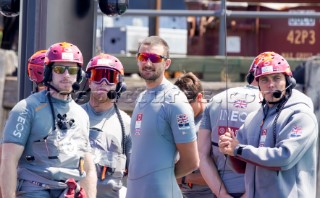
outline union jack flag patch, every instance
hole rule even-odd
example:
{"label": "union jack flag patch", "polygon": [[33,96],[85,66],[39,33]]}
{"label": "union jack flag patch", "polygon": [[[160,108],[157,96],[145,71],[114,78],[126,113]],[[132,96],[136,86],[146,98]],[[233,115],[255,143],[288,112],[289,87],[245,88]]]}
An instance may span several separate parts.
{"label": "union jack flag patch", "polygon": [[180,114],[176,116],[177,120],[178,128],[181,129],[188,129],[190,128],[190,124],[188,118],[189,117],[185,114]]}
{"label": "union jack flag patch", "polygon": [[302,133],[302,128],[297,126],[294,126],[291,131],[290,133],[290,137],[300,137]]}
{"label": "union jack flag patch", "polygon": [[247,102],[244,100],[236,100],[234,103],[234,107],[237,108],[243,108],[241,109],[247,108]]}

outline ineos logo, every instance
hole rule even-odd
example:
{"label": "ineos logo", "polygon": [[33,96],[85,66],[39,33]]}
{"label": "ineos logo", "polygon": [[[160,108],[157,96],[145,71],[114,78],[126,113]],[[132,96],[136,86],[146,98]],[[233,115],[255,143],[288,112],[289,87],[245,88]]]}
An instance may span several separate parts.
{"label": "ineos logo", "polygon": [[232,111],[228,110],[230,111],[223,109],[220,112],[220,114],[219,119],[222,120],[226,120],[238,122],[241,121],[239,122],[244,122],[246,118],[248,113],[243,111],[236,111],[230,110]]}
{"label": "ineos logo", "polygon": [[15,130],[13,131],[13,135],[20,138],[22,134],[22,132],[24,129],[24,125],[26,120],[25,116],[28,112],[28,110],[24,110],[26,111],[20,113],[17,119],[17,123],[15,127]]}

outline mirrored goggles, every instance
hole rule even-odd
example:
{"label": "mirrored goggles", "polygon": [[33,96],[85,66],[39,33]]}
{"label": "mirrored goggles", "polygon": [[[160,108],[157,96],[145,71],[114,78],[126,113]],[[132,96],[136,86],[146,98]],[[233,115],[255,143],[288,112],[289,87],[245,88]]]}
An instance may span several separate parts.
{"label": "mirrored goggles", "polygon": [[143,62],[145,62],[149,60],[153,63],[159,63],[168,58],[166,57],[161,55],[150,53],[138,53],[137,56],[137,60]]}
{"label": "mirrored goggles", "polygon": [[91,70],[91,73],[90,80],[94,81],[99,84],[103,82],[103,80],[106,80],[107,84],[112,85],[117,84],[119,82],[120,76],[118,71],[109,69],[101,68],[95,68]]}
{"label": "mirrored goggles", "polygon": [[58,74],[62,74],[66,71],[64,70],[68,70],[68,73],[71,75],[76,75],[78,72],[80,68],[77,66],[66,66],[58,65],[54,65],[53,67],[53,71]]}

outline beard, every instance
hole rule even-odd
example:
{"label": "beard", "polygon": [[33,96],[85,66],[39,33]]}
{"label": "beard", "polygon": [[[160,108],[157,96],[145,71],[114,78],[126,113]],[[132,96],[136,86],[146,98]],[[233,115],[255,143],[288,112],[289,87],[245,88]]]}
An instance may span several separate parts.
{"label": "beard", "polygon": [[146,71],[143,69],[141,70],[139,70],[139,72],[142,78],[147,81],[155,81],[162,75],[162,71],[160,69],[156,70],[157,69],[150,71]]}
{"label": "beard", "polygon": [[62,83],[55,83],[51,82],[50,84],[56,89],[55,91],[60,94],[64,94],[63,95],[71,93],[73,90],[73,88],[71,82],[66,83],[65,81],[62,85]]}
{"label": "beard", "polygon": [[107,95],[108,92],[100,91],[92,91],[92,95],[93,99],[97,102],[102,103],[106,102],[110,100],[108,96]]}

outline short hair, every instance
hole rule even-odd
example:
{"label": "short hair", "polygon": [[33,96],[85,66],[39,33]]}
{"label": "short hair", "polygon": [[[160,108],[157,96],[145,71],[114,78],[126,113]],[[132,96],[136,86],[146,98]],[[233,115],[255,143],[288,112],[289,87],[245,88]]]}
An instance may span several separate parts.
{"label": "short hair", "polygon": [[157,45],[162,45],[164,48],[164,56],[166,56],[166,58],[169,58],[169,46],[165,40],[158,36],[150,36],[146,38],[139,44],[138,51],[139,52],[140,47],[143,45],[148,45],[152,46]]}
{"label": "short hair", "polygon": [[196,98],[199,93],[203,92],[203,87],[200,80],[191,72],[189,72],[182,75],[182,76],[178,78],[174,84],[179,87],[180,90],[185,93],[189,102],[189,103],[195,101]]}

